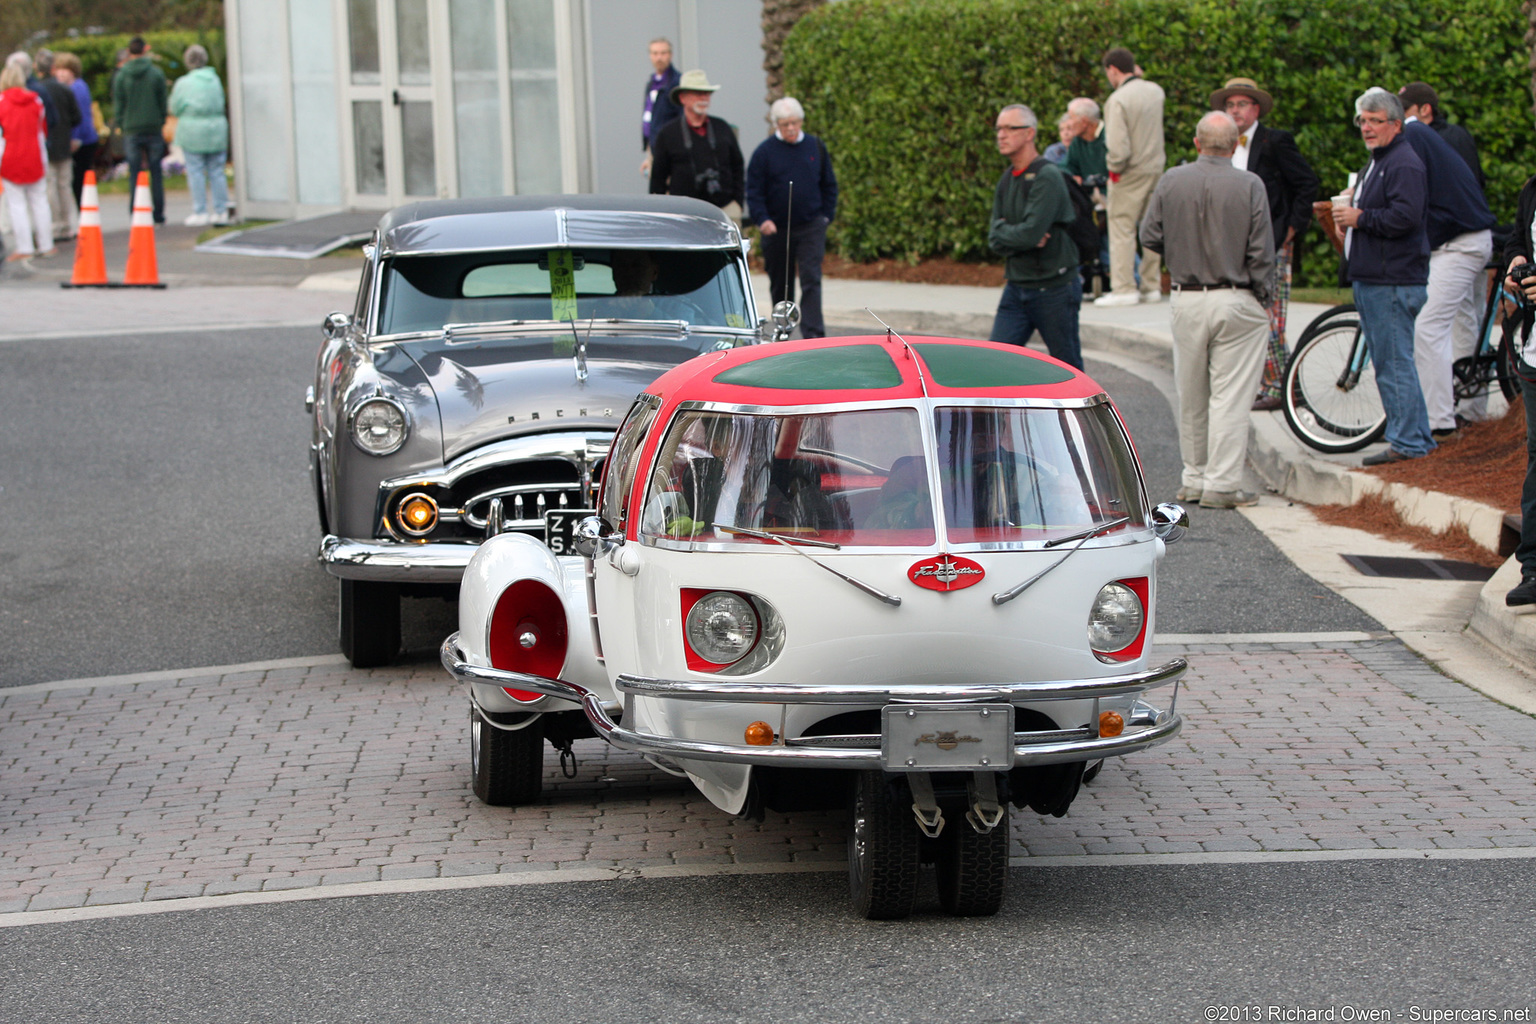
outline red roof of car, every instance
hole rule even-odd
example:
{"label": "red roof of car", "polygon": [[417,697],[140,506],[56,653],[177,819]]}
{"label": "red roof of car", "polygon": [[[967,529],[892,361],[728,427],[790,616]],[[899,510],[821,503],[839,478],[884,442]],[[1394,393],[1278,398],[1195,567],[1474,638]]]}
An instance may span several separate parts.
{"label": "red roof of car", "polygon": [[662,397],[668,407],[685,400],[740,405],[787,406],[924,398],[1083,399],[1102,394],[1104,389],[1085,374],[1048,356],[1014,345],[938,337],[873,335],[806,340],[745,347],[698,356],[660,376],[647,391]]}

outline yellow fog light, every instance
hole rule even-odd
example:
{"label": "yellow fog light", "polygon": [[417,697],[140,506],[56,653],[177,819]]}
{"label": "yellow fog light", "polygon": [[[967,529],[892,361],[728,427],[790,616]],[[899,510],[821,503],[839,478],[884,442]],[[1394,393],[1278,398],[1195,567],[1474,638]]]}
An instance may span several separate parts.
{"label": "yellow fog light", "polygon": [[762,746],[772,745],[774,741],[774,730],[769,723],[762,721],[755,721],[746,727],[744,734],[745,743],[749,745]]}
{"label": "yellow fog light", "polygon": [[416,493],[408,496],[399,503],[396,515],[398,524],[403,531],[413,536],[422,536],[432,531],[438,520],[438,507],[433,499],[424,494]]}
{"label": "yellow fog light", "polygon": [[1124,724],[1124,719],[1118,712],[1106,711],[1099,716],[1099,735],[1106,738],[1119,736],[1123,732]]}

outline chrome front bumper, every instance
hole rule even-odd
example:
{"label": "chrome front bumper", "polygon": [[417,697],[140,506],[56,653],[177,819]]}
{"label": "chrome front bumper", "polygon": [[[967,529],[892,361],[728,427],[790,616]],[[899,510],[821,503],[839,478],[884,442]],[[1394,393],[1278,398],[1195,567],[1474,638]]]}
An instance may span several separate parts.
{"label": "chrome front bumper", "polygon": [[412,544],[383,541],[361,541],[326,535],[319,546],[318,559],[330,574],[344,579],[389,582],[459,583],[470,560],[478,549],[478,545],[463,543],[434,543]]}
{"label": "chrome front bumper", "polygon": [[[1189,666],[1180,658],[1143,673],[1094,679],[899,689],[880,686],[846,687],[834,686],[670,681],[620,675],[615,685],[624,695],[624,713],[619,721],[634,721],[631,709],[635,697],[740,703],[880,706],[905,703],[1027,703],[1136,695],[1153,688],[1175,683],[1173,698],[1166,712],[1138,702],[1122,735],[1105,738],[1086,728],[1014,734],[1013,767],[1087,761],[1133,753],[1172,739],[1182,729],[1183,719],[1176,713],[1177,683]],[[640,732],[616,723],[598,695],[574,683],[466,664],[459,653],[456,632],[441,645],[441,661],[449,673],[462,682],[510,687],[578,702],[598,735],[617,747],[659,757],[745,764],[868,770],[882,768],[881,736],[794,737],[769,746],[707,742]]]}

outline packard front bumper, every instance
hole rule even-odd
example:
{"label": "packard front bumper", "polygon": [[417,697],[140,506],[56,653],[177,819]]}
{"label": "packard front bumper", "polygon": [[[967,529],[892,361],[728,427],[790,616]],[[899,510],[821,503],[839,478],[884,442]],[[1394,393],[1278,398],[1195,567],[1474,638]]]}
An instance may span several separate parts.
{"label": "packard front bumper", "polygon": [[867,770],[884,768],[880,735],[781,737],[771,746],[711,742],[640,732],[619,723],[633,722],[632,705],[636,696],[675,700],[764,704],[884,707],[890,705],[1032,704],[1038,702],[1132,696],[1166,685],[1176,685],[1168,710],[1159,710],[1136,699],[1122,734],[1103,738],[1092,728],[1015,733],[1011,767],[1089,761],[1133,753],[1170,740],[1182,730],[1183,718],[1176,713],[1177,683],[1189,666],[1181,657],[1144,673],[1090,679],[913,688],[735,683],[662,680],[620,675],[615,686],[624,696],[624,713],[616,723],[610,712],[613,708],[592,691],[569,682],[468,664],[460,657],[456,632],[441,645],[441,661],[449,673],[462,682],[494,684],[578,702],[599,736],[619,748],[657,757],[746,764]]}
{"label": "packard front bumper", "polygon": [[415,544],[384,541],[362,541],[328,535],[323,538],[317,557],[328,573],[343,579],[388,582],[459,583],[470,560],[478,549],[476,544],[439,542]]}

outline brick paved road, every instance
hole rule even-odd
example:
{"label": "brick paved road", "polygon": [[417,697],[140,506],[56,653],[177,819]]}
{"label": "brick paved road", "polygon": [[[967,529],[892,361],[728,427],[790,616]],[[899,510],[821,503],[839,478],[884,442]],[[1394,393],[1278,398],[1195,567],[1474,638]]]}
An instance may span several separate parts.
{"label": "brick paved road", "polygon": [[[593,740],[577,746],[583,762],[577,780],[560,780],[551,752],[545,799],[519,810],[482,807],[468,792],[465,701],[435,663],[361,673],[332,663],[231,675],[206,675],[83,688],[19,688],[0,695],[0,914],[374,881],[600,867],[718,864],[842,867],[843,823],[837,814],[772,815],[761,824],[727,818],[682,782]],[[1536,722],[1439,675],[1392,639],[1365,642],[1204,645],[1185,648],[1194,666],[1179,700],[1189,725],[1174,743],[1109,766],[1062,820],[1014,812],[1016,856],[1252,851],[1536,848],[1536,808],[1528,799],[1536,769]]]}

